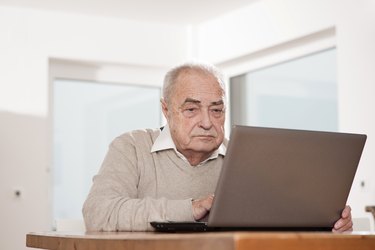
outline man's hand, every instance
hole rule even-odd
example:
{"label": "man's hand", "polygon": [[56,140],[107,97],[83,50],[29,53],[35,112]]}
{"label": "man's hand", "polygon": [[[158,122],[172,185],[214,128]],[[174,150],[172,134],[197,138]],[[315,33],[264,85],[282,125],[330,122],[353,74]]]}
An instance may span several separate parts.
{"label": "man's hand", "polygon": [[207,214],[210,210],[211,209],[214,197],[214,195],[210,195],[206,197],[201,199],[195,200],[192,201],[193,215],[195,220],[199,220],[205,216],[207,215]]}
{"label": "man's hand", "polygon": [[353,225],[350,206],[346,206],[343,211],[341,215],[341,217],[335,224],[333,230],[332,228],[332,232],[349,232],[353,231]]}

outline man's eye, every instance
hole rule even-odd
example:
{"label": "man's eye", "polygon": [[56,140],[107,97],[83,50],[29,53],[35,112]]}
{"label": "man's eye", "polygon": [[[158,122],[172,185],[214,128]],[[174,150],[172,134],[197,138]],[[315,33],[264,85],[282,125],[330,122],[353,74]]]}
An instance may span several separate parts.
{"label": "man's eye", "polygon": [[211,109],[211,113],[212,112],[216,114],[223,113],[223,109]]}
{"label": "man's eye", "polygon": [[198,114],[198,109],[196,108],[187,108],[183,109],[183,114],[187,117],[192,117],[196,116],[197,112]]}
{"label": "man's eye", "polygon": [[210,111],[213,116],[217,118],[221,118],[224,114],[224,109],[220,108],[215,108],[217,109],[211,109],[211,111]]}
{"label": "man's eye", "polygon": [[191,117],[191,116],[195,116],[193,115],[197,114],[198,110],[197,108],[185,108],[183,111],[184,114]]}
{"label": "man's eye", "polygon": [[196,108],[188,108],[184,110],[190,112],[194,112],[198,109]]}

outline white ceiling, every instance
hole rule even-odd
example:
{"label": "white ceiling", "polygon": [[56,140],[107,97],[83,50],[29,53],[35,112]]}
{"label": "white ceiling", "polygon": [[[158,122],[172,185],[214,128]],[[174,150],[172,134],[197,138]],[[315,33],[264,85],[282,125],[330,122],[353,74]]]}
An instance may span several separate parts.
{"label": "white ceiling", "polygon": [[134,20],[158,22],[165,22],[179,24],[193,24],[208,20],[248,5],[259,0],[0,0],[0,5],[31,8],[47,10],[62,11],[77,13],[126,18]]}

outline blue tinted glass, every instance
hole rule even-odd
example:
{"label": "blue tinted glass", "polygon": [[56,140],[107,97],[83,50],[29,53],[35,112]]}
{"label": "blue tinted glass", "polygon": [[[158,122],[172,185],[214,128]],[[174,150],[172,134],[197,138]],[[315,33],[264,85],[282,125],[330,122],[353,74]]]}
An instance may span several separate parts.
{"label": "blue tinted glass", "polygon": [[82,219],[81,211],[83,202],[87,195],[92,182],[92,178],[97,172],[103,160],[109,144],[115,137],[127,131],[142,128],[156,128],[161,125],[160,94],[160,88],[117,84],[109,84],[69,80],[54,80],[53,107],[53,213],[54,219]]}
{"label": "blue tinted glass", "polygon": [[331,49],[297,59],[245,74],[231,79],[231,104],[232,124],[237,124],[259,126],[304,129],[332,131],[338,131],[337,98],[336,61],[336,49]]}

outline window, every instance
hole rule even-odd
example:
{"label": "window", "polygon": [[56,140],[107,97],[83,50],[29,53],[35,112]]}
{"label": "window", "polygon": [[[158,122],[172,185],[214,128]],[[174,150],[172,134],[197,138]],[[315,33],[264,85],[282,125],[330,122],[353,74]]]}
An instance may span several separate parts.
{"label": "window", "polygon": [[330,131],[338,131],[337,100],[336,61],[336,49],[330,49],[313,54],[241,75],[230,78],[231,116],[231,124],[302,129]]}
{"label": "window", "polygon": [[72,80],[54,79],[53,84],[53,185],[53,219],[82,219],[81,209],[84,201],[92,184],[92,178],[98,171],[103,160],[109,144],[115,137],[127,131],[142,128],[156,128],[161,125],[160,94],[160,88],[135,85],[100,83],[96,82]]}

